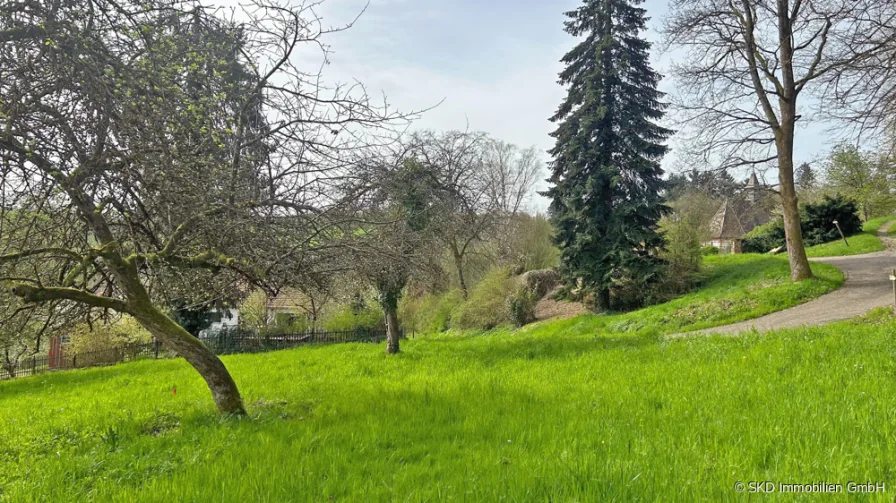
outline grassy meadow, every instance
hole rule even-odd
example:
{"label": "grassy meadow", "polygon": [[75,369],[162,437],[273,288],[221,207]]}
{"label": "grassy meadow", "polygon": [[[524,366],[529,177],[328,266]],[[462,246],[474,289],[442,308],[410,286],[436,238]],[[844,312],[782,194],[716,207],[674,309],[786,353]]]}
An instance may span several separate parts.
{"label": "grassy meadow", "polygon": [[[183,360],[147,361],[105,368],[47,374],[0,384],[0,501],[232,502],[333,501],[719,501],[747,499],[733,489],[736,481],[884,481],[896,490],[896,459],[887,446],[896,445],[894,378],[896,361],[890,335],[896,322],[883,313],[857,322],[739,338],[702,337],[668,340],[659,335],[746,318],[805,300],[835,287],[843,279],[831,266],[813,265],[820,279],[795,285],[786,282],[786,261],[780,257],[748,255],[710,258],[702,288],[673,302],[622,315],[580,317],[482,333],[453,333],[405,341],[402,354],[388,358],[380,345],[347,344],[224,357],[249,404],[249,419],[218,419],[204,383]],[[879,494],[863,500],[884,501]]]}

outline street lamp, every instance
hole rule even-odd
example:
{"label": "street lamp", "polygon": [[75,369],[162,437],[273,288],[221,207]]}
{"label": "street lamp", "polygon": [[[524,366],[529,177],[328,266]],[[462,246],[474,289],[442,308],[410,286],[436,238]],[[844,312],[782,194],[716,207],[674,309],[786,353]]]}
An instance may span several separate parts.
{"label": "street lamp", "polygon": [[848,248],[849,245],[847,240],[841,229],[837,220],[833,220],[833,224],[835,225],[845,244]]}

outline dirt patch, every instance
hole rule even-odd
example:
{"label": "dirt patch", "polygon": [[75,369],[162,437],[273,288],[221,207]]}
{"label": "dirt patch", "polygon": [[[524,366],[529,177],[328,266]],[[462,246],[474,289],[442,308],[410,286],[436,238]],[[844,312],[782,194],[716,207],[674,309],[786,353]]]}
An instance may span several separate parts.
{"label": "dirt patch", "polygon": [[582,303],[556,300],[551,298],[558,290],[554,289],[538,302],[535,307],[535,316],[538,321],[553,319],[563,319],[573,317],[590,312]]}
{"label": "dirt patch", "polygon": [[896,224],[896,220],[885,223],[878,230],[877,236],[885,247],[886,251],[891,252],[896,252],[896,239],[889,237],[889,230]]}

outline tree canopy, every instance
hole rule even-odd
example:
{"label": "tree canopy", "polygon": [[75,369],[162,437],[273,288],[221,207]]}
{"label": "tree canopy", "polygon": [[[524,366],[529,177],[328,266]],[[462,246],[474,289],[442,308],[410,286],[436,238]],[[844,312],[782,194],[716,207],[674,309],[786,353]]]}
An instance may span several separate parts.
{"label": "tree canopy", "polygon": [[222,11],[179,0],[124,1],[10,2],[0,19],[0,212],[28,210],[28,216],[11,223],[20,239],[3,242],[0,276],[11,284],[9,291],[29,303],[65,302],[128,313],[172,349],[186,358],[206,379],[221,413],[244,412],[238,389],[221,361],[197,340],[168,317],[159,306],[181,295],[168,291],[180,284],[221,286],[231,291],[249,283],[275,292],[281,285],[312,274],[331,248],[326,241],[340,203],[327,188],[351,165],[358,150],[394,140],[393,127],[408,118],[370,101],[362,85],[325,87],[320,75],[295,66],[301,46],[324,48],[320,39],[336,29],[323,29],[312,4],[294,6],[263,0],[242,4],[228,19]]}

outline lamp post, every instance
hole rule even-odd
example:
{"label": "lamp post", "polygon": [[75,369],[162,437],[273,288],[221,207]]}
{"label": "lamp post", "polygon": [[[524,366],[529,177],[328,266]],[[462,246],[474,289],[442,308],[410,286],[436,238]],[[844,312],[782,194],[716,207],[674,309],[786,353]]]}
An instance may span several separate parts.
{"label": "lamp post", "polygon": [[833,224],[835,225],[845,244],[848,248],[849,245],[847,240],[841,229],[837,220],[833,220]]}
{"label": "lamp post", "polygon": [[896,313],[896,269],[892,269],[890,273],[889,278],[893,284],[894,300],[894,313]]}

